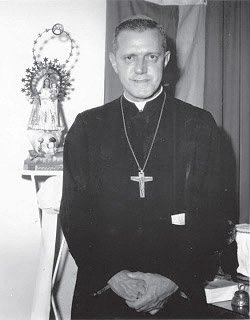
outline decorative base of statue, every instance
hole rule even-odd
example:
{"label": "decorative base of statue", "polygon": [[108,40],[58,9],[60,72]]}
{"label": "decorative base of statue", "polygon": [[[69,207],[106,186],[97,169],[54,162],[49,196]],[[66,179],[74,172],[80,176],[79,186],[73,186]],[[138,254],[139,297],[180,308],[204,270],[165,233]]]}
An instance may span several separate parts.
{"label": "decorative base of statue", "polygon": [[63,139],[61,130],[52,130],[48,131],[31,129],[31,128],[27,130],[27,132],[28,138],[35,152],[37,156],[41,156],[43,157],[49,155],[54,155],[57,151],[62,142]]}
{"label": "decorative base of statue", "polygon": [[29,150],[29,156],[24,162],[24,169],[27,170],[46,170],[44,171],[53,170],[57,171],[63,169],[63,148],[64,136],[62,130],[40,130],[28,128],[27,132],[28,138],[34,150]]}

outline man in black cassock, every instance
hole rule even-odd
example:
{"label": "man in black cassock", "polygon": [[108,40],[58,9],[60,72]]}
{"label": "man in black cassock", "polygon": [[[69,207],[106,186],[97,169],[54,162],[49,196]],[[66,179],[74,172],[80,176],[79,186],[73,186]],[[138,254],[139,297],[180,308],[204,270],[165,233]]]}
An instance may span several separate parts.
{"label": "man in black cassock", "polygon": [[164,90],[161,84],[163,71],[170,58],[164,31],[156,22],[146,17],[133,17],[122,22],[116,29],[110,60],[115,71],[119,76],[124,89],[123,95],[116,100],[99,107],[80,113],[67,134],[64,149],[64,163],[63,192],[61,206],[61,219],[63,231],[71,253],[78,267],[78,272],[72,308],[72,319],[95,318],[174,318],[203,317],[207,316],[204,283],[208,258],[211,253],[224,246],[226,234],[226,221],[223,216],[220,200],[220,176],[218,158],[218,131],[214,120],[210,113],[169,96]]}

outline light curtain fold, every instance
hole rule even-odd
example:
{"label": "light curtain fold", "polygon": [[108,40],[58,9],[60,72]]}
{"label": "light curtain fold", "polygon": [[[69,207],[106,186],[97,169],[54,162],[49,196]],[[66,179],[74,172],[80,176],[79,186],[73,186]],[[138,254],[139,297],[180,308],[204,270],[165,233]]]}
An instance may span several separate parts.
{"label": "light curtain fold", "polygon": [[205,66],[205,32],[206,10],[206,6],[179,6],[179,19],[176,42],[178,65],[180,69],[180,78],[176,86],[175,96],[180,99],[196,106],[203,107],[204,97],[204,88]]}

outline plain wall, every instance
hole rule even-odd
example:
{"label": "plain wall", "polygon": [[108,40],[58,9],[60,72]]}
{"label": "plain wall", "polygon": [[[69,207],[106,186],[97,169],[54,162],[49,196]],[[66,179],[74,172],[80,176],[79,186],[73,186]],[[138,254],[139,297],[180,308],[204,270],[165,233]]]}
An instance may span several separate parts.
{"label": "plain wall", "polygon": [[[31,110],[31,106],[21,91],[22,85],[21,80],[26,74],[26,69],[32,67],[33,62],[32,55],[33,42],[39,33],[57,23],[61,23],[76,41],[80,48],[79,60],[72,72],[75,91],[71,93],[71,100],[66,100],[63,104],[63,109],[68,126],[71,125],[77,113],[103,103],[104,87],[104,68],[105,16],[106,4],[105,0],[63,1],[56,0],[46,1],[13,1],[0,1],[0,40],[1,44],[0,59],[0,114],[1,132],[0,145],[1,155],[0,159],[1,171],[0,187],[1,195],[0,218],[0,319],[8,320],[13,319],[29,319],[31,310],[32,298],[34,288],[39,250],[40,232],[39,216],[36,206],[36,199],[32,183],[29,179],[22,178],[21,173],[23,162],[31,147],[26,135],[27,124]],[[68,294],[71,289],[61,296],[64,311],[68,312],[70,301]],[[76,274],[72,260],[68,267],[72,275]]]}

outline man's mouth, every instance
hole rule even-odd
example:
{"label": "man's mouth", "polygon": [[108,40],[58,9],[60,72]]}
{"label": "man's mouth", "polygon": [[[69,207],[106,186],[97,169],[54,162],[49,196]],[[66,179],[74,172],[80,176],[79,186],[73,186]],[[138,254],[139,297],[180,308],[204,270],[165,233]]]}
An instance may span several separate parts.
{"label": "man's mouth", "polygon": [[135,79],[131,80],[134,81],[134,82],[139,84],[142,83],[146,83],[150,81],[149,79]]}

